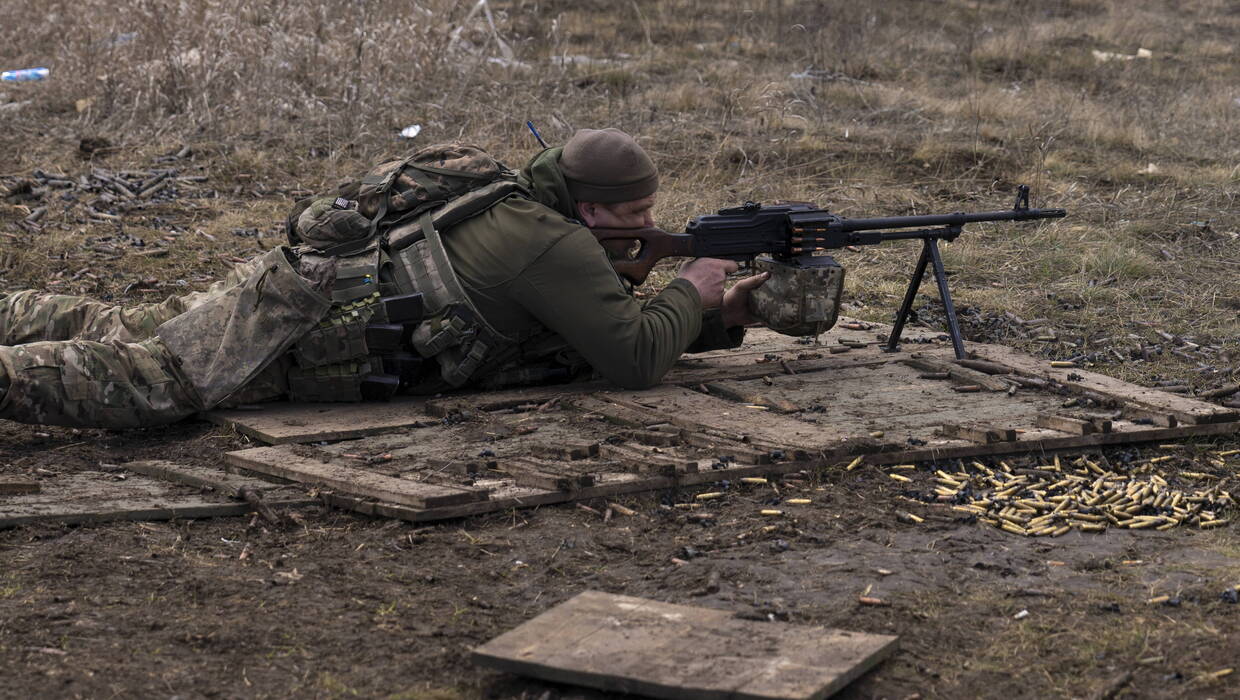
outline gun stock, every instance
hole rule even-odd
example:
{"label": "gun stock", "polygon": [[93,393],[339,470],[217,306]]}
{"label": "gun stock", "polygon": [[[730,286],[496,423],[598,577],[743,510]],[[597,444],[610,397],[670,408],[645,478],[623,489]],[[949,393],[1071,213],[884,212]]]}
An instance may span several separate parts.
{"label": "gun stock", "polygon": [[612,265],[616,272],[636,285],[644,282],[655,264],[665,257],[695,257],[695,237],[689,234],[676,234],[654,227],[636,229],[591,229],[593,233],[610,255]]}

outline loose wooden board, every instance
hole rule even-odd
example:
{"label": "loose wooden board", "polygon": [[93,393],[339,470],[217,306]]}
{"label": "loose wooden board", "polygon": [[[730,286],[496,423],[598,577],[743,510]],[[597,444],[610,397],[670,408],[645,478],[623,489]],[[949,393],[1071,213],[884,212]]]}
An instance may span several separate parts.
{"label": "loose wooden board", "polygon": [[320,484],[358,495],[381,499],[404,505],[420,508],[431,508],[487,500],[489,491],[482,489],[457,488],[396,478],[336,463],[325,462],[305,457],[277,447],[265,447],[232,452],[226,456],[230,464],[263,474],[309,484]]}
{"label": "loose wooden board", "polygon": [[[68,524],[96,523],[122,520],[133,521],[242,516],[254,510],[250,504],[210,492],[203,493],[203,484],[190,487],[171,483],[163,479],[131,474],[83,471],[56,475],[40,480],[42,488],[38,493],[8,497],[0,501],[0,529],[35,523],[54,522]],[[232,476],[229,481],[262,490],[264,501],[271,507],[296,508],[323,504],[320,500],[309,498],[295,488],[282,487],[254,479]],[[176,469],[172,467],[164,469],[169,475]]]}
{"label": "loose wooden board", "polygon": [[661,698],[704,700],[814,700],[829,697],[894,652],[898,638],[833,629],[737,619],[727,611],[671,604],[588,590],[473,650],[473,662],[503,671],[559,682]]}
{"label": "loose wooden board", "polygon": [[269,444],[278,444],[338,440],[437,424],[440,420],[424,413],[425,398],[402,398],[390,402],[342,403],[313,404],[301,403],[270,403],[248,409],[217,410],[207,412],[202,416],[213,423],[234,428],[239,432]]}
{"label": "loose wooden board", "polygon": [[1018,374],[1055,380],[1070,388],[1094,392],[1115,398],[1119,402],[1173,415],[1183,424],[1218,423],[1240,420],[1240,411],[1211,404],[1192,398],[1132,384],[1104,375],[1077,368],[1051,368],[1048,361],[1029,356],[1007,347],[995,345],[971,344],[969,348],[979,358],[1013,368]]}

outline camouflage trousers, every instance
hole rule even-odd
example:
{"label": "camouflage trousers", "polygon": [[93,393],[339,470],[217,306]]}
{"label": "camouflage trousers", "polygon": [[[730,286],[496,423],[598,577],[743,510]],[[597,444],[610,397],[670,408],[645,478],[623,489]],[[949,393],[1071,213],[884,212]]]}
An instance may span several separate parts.
{"label": "camouflage trousers", "polygon": [[[161,302],[125,307],[110,305],[91,298],[24,291],[0,295],[0,418],[30,423],[85,427],[129,428],[175,422],[205,408],[196,391],[178,367],[178,363],[154,332],[159,325],[224,293],[254,270],[243,264],[222,281],[203,292],[169,297]],[[246,386],[238,402],[250,402],[278,397],[284,390],[286,368],[277,364]]]}

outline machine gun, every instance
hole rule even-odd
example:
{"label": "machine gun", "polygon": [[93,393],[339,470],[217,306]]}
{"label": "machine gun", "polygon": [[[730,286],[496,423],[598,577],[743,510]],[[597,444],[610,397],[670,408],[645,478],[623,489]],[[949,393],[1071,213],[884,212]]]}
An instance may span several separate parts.
{"label": "machine gun", "polygon": [[[932,266],[956,357],[964,360],[965,350],[937,242],[954,240],[968,223],[999,221],[1027,221],[1065,217],[1065,209],[1035,209],[1028,206],[1029,186],[1019,185],[1013,209],[987,212],[849,219],[807,203],[764,205],[751,202],[690,220],[683,234],[672,233],[656,228],[628,229],[593,229],[594,234],[611,255],[615,271],[635,284],[641,284],[659,259],[676,256],[720,258],[752,263],[762,254],[791,270],[814,268],[823,257],[821,251],[910,239],[922,240],[922,250],[887,343],[887,351],[895,351],[928,265]],[[842,286],[842,269],[837,282]]]}

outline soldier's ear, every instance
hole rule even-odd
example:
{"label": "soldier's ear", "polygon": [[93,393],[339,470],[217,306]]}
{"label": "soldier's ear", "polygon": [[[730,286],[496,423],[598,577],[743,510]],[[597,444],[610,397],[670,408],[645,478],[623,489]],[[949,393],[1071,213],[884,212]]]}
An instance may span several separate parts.
{"label": "soldier's ear", "polygon": [[598,204],[591,202],[577,202],[576,206],[579,218],[590,228],[595,227],[598,222]]}

